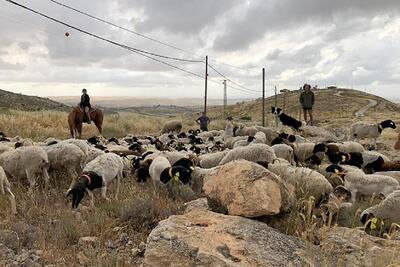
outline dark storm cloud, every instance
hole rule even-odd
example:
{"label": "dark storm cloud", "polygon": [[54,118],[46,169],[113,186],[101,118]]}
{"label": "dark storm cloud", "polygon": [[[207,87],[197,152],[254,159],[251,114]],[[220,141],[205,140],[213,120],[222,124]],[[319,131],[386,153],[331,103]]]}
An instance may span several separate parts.
{"label": "dark storm cloud", "polygon": [[194,35],[199,34],[201,30],[208,25],[212,25],[217,19],[231,8],[240,2],[240,0],[202,0],[204,1],[192,0],[137,0],[130,1],[120,1],[124,8],[138,8],[143,10],[144,14],[143,22],[137,22],[136,25],[138,30],[143,31],[151,31],[161,29],[173,33],[180,33],[186,35]]}
{"label": "dark storm cloud", "polygon": [[[400,24],[399,13],[400,1],[354,0],[327,1],[323,0],[207,0],[203,1],[187,0],[118,0],[106,1],[58,0],[81,10],[188,51],[187,53],[170,48],[98,22],[55,5],[48,0],[16,0],[22,3],[83,29],[126,45],[164,55],[186,58],[198,58],[208,54],[212,64],[231,79],[251,89],[260,89],[260,69],[265,66],[270,83],[295,89],[306,81],[318,84],[394,84],[399,82],[400,34],[397,29]],[[142,87],[157,90],[160,86],[183,87],[186,94],[197,93],[203,86],[203,81],[134,53],[84,35],[15,7],[4,1],[0,3],[0,36],[0,77],[3,82],[35,83],[37,87],[48,84],[100,83],[121,88]],[[187,64],[165,60],[170,63],[204,76],[204,64]],[[220,94],[220,75],[210,70],[210,78],[219,84],[210,83],[210,93]],[[214,59],[240,66],[240,69],[216,63]],[[165,94],[172,95],[182,95],[172,89]],[[234,96],[242,93],[233,91]],[[381,36],[384,31],[390,32]],[[64,36],[69,31],[69,37]]]}
{"label": "dark storm cloud", "polygon": [[[330,1],[310,0],[295,1],[289,0],[283,0],[279,1],[273,0],[258,0],[252,1],[248,9],[243,17],[238,19],[232,19],[228,25],[226,31],[215,40],[214,48],[221,51],[246,49],[251,44],[261,39],[266,32],[274,32],[285,31],[289,29],[293,29],[300,28],[306,24],[311,24],[318,27],[322,24],[332,24],[339,25],[346,24],[346,21],[361,17],[362,18],[370,19],[375,16],[386,13],[399,13],[400,1],[394,0],[377,1],[373,0],[355,0],[351,1],[345,0]],[[365,29],[359,24],[355,24],[353,30]],[[352,29],[347,27],[345,31],[352,31]]]}

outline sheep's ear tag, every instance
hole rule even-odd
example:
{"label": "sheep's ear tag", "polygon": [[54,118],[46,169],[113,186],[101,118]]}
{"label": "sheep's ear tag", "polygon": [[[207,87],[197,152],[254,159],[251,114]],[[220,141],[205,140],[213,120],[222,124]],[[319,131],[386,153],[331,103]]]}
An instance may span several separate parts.
{"label": "sheep's ear tag", "polygon": [[339,174],[339,170],[338,169],[334,169],[335,174]]}
{"label": "sheep's ear tag", "polygon": [[342,158],[342,162],[345,162],[346,160],[346,156],[343,155]]}
{"label": "sheep's ear tag", "polygon": [[191,165],[190,170],[194,171],[192,170],[194,170],[196,169],[192,166]]}
{"label": "sheep's ear tag", "polygon": [[371,230],[375,230],[377,228],[377,224],[376,226],[378,219],[375,217],[370,220],[371,223],[370,228]]}
{"label": "sheep's ear tag", "polygon": [[174,175],[173,179],[177,182],[179,182],[180,173],[178,172]]}

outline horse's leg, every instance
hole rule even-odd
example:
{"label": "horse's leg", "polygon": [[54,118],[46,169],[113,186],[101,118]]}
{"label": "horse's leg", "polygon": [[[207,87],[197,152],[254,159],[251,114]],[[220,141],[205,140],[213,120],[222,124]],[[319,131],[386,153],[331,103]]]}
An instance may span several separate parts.
{"label": "horse's leg", "polygon": [[82,123],[79,123],[77,127],[78,129],[78,139],[80,139],[82,134]]}
{"label": "horse's leg", "polygon": [[93,120],[100,134],[101,136],[102,134],[102,122],[99,122],[97,119],[93,118]]}

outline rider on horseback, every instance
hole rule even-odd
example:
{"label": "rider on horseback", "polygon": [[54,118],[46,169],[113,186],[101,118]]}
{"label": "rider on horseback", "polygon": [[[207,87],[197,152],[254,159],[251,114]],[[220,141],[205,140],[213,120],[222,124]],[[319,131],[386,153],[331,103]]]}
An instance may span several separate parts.
{"label": "rider on horseback", "polygon": [[90,103],[90,98],[88,94],[86,89],[83,89],[82,92],[81,100],[80,102],[80,106],[84,111],[87,117],[87,121],[90,125],[91,122],[90,113],[91,104]]}

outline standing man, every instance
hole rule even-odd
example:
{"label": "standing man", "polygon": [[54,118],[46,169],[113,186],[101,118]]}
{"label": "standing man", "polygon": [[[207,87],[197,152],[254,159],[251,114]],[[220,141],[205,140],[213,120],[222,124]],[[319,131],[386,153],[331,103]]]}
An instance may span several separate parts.
{"label": "standing man", "polygon": [[80,102],[80,106],[84,111],[87,117],[87,121],[89,125],[91,123],[90,112],[91,105],[90,102],[90,98],[88,94],[86,89],[83,89],[82,92],[81,100]]}
{"label": "standing man", "polygon": [[299,99],[303,110],[304,118],[307,124],[307,113],[309,114],[310,118],[309,125],[313,125],[313,117],[312,110],[315,100],[314,94],[311,90],[311,86],[308,84],[304,84],[303,89],[304,91],[300,94],[300,98]]}
{"label": "standing man", "polygon": [[202,112],[202,116],[197,119],[196,122],[200,125],[200,129],[203,131],[208,131],[208,124],[210,121],[210,119],[206,116],[205,112]]}

